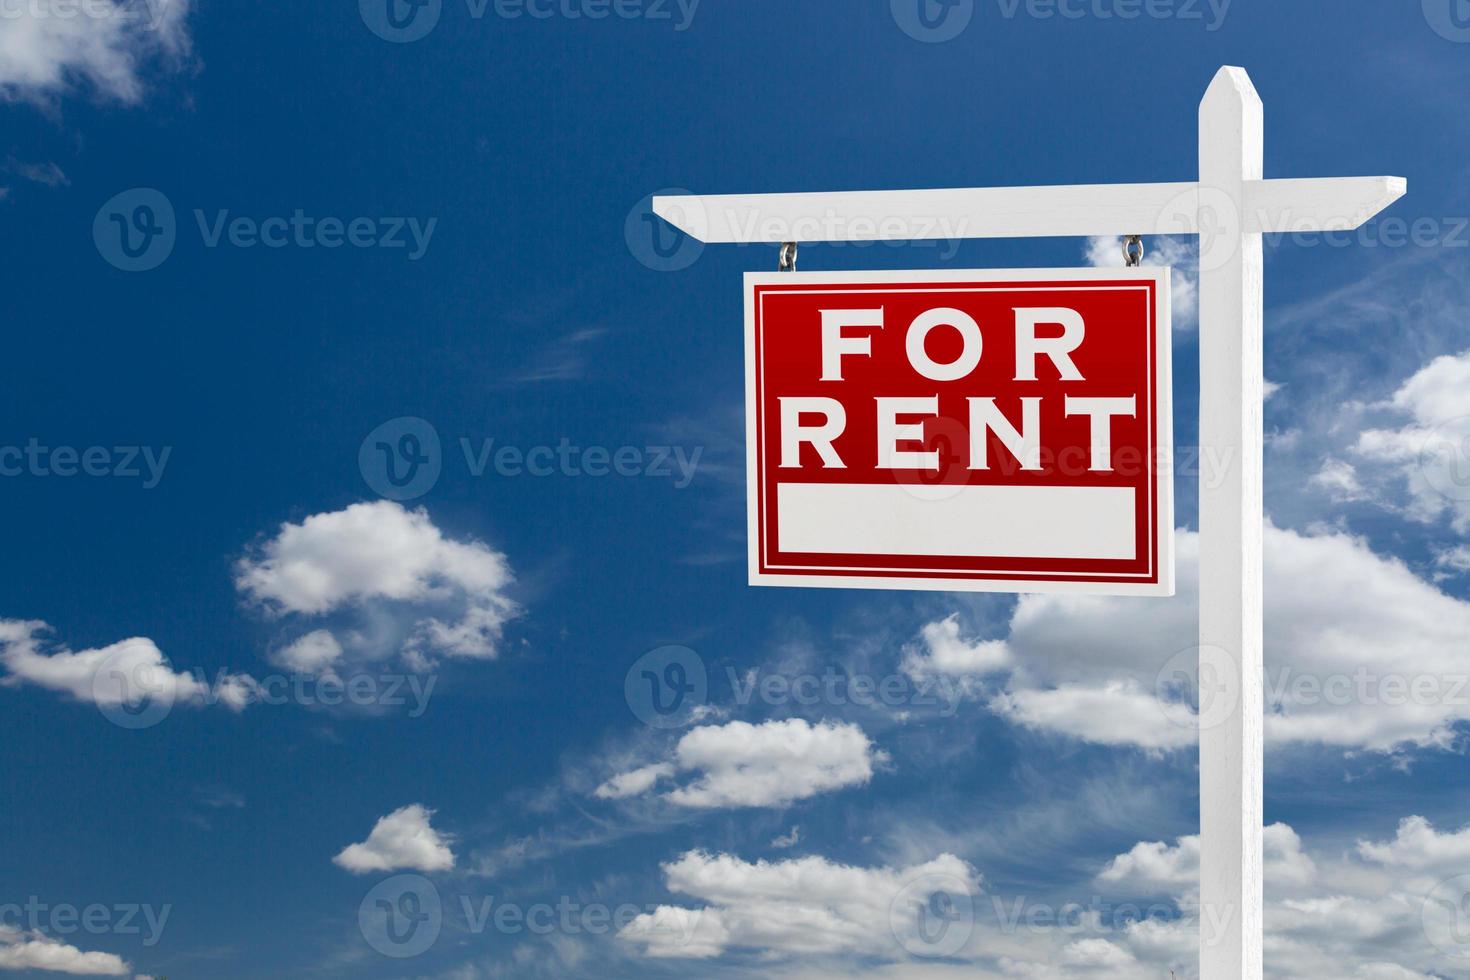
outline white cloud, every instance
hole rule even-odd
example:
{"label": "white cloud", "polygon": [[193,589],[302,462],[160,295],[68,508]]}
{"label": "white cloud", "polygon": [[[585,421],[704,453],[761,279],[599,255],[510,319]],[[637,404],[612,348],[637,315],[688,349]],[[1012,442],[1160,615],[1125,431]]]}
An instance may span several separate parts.
{"label": "white cloud", "polygon": [[0,923],[0,970],[32,970],[91,976],[125,976],[131,971],[124,960],[114,954],[98,952],[86,952],[39,933],[25,933]]}
{"label": "white cloud", "polygon": [[1436,555],[1436,565],[1456,573],[1463,573],[1470,572],[1470,546],[1461,545],[1442,551]]}
{"label": "white cloud", "polygon": [[1382,842],[1359,841],[1357,851],[1363,859],[1386,867],[1416,871],[1455,868],[1470,868],[1470,826],[1456,833],[1442,834],[1436,831],[1428,820],[1418,815],[1401,820],[1394,840]]}
{"label": "white cloud", "polygon": [[1409,378],[1393,395],[1388,406],[1407,420],[1397,428],[1371,429],[1360,434],[1356,449],[1364,458],[1393,465],[1405,482],[1409,496],[1408,515],[1428,523],[1447,513],[1457,533],[1470,532],[1470,351],[1459,355],[1438,357]]}
{"label": "white cloud", "polygon": [[653,912],[639,915],[619,932],[620,937],[629,943],[641,944],[645,955],[654,958],[707,959],[722,956],[731,940],[731,935],[719,909],[689,909],[672,906],[657,906]]}
{"label": "white cloud", "polygon": [[456,861],[449,840],[431,827],[430,821],[434,813],[417,803],[402,808],[378,820],[366,841],[350,845],[332,859],[335,864],[353,873],[388,872],[405,869],[432,872],[452,870]]}
{"label": "white cloud", "polygon": [[914,677],[941,675],[960,677],[981,677],[1004,670],[1012,664],[1011,652],[1003,641],[983,641],[967,642],[961,638],[958,616],[952,615],[943,620],[927,624],[921,631],[923,651],[910,647],[905,650],[904,671]]}
{"label": "white cloud", "polygon": [[1160,701],[1153,692],[1143,690],[1135,680],[1110,681],[1096,687],[1067,683],[1053,689],[1004,692],[990,701],[990,709],[1027,728],[1058,733],[1109,746],[1135,746],[1155,751],[1175,749],[1193,745],[1197,740],[1195,716],[1187,705]]}
{"label": "white cloud", "polygon": [[[1183,239],[1165,236],[1149,236],[1144,238],[1146,251],[1145,260],[1147,266],[1172,267],[1172,300],[1174,329],[1194,330],[1197,326],[1198,310],[1198,249],[1196,245]],[[1103,268],[1124,268],[1123,239],[1117,236],[1091,237],[1086,245],[1086,258],[1091,266]]]}
{"label": "white cloud", "polygon": [[1321,488],[1336,502],[1347,502],[1366,499],[1367,495],[1359,479],[1355,467],[1346,461],[1330,458],[1323,462],[1321,469],[1308,481],[1314,486]]}
{"label": "white cloud", "polygon": [[[1276,744],[1302,742],[1381,751],[1449,744],[1455,725],[1470,718],[1470,674],[1463,657],[1464,636],[1470,635],[1470,603],[1448,596],[1395,560],[1376,555],[1359,539],[1336,533],[1308,535],[1269,526],[1266,530],[1265,638],[1269,739]],[[1190,746],[1197,738],[1195,721],[1179,697],[1175,682],[1196,668],[1199,537],[1196,533],[1177,532],[1179,596],[1166,600],[1086,596],[1022,596],[1015,610],[1006,642],[1017,663],[1004,693],[991,701],[992,708],[1025,726],[1109,745],[1134,745],[1157,751]]]}
{"label": "white cloud", "polygon": [[504,594],[513,577],[506,557],[477,540],[457,541],[445,537],[422,508],[411,512],[393,501],[355,504],[341,511],[312,515],[298,524],[284,523],[279,532],[236,563],[236,587],[272,612],[318,616],[346,609],[381,609],[385,603],[409,613],[411,621],[403,652],[411,664],[424,667],[434,655],[488,659],[496,656],[505,623],[519,613],[516,604]]}
{"label": "white cloud", "polygon": [[145,91],[144,72],[151,64],[175,68],[190,54],[190,39],[186,24],[192,0],[95,0],[81,4],[64,0],[30,0],[6,5],[6,15],[0,18],[0,95],[10,99],[47,99],[81,87],[101,96],[126,103],[139,102]]}
{"label": "white cloud", "polygon": [[[862,868],[837,864],[816,856],[787,861],[750,863],[733,856],[691,851],[663,867],[668,889],[703,903],[702,909],[688,909],[666,906],[637,918],[618,935],[641,948],[648,956],[707,958],[735,948],[768,953],[803,954],[857,953],[893,959],[905,957],[898,938],[917,915],[902,898],[921,903],[944,888],[964,888],[972,895],[979,894],[979,877],[968,864],[947,853],[919,866]],[[695,915],[700,917],[691,934],[688,924]]]}
{"label": "white cloud", "polygon": [[247,676],[222,674],[214,687],[190,674],[174,671],[158,647],[148,638],[130,638],[101,648],[77,651],[58,645],[48,650],[40,635],[50,631],[49,625],[38,621],[0,620],[0,663],[8,673],[1,683],[16,684],[27,683],[69,695],[80,701],[111,707],[133,702],[144,695],[174,704],[205,704],[216,700],[237,711],[248,705],[256,693],[256,682]]}
{"label": "white cloud", "polygon": [[[1141,893],[1182,895],[1198,889],[1200,865],[1200,837],[1193,835],[1180,838],[1174,846],[1159,842],[1140,842],[1128,853],[1117,856],[1098,876],[1098,881],[1108,885],[1134,889]],[[1274,884],[1307,885],[1315,879],[1317,871],[1314,861],[1303,851],[1301,839],[1289,825],[1278,823],[1264,828],[1264,861],[1267,878]]]}
{"label": "white cloud", "polygon": [[[1276,979],[1329,976],[1366,980],[1423,980],[1460,974],[1455,960],[1470,953],[1470,946],[1457,939],[1447,922],[1442,933],[1435,930],[1435,893],[1440,882],[1470,869],[1470,831],[1440,835],[1423,818],[1411,817],[1401,824],[1395,841],[1358,843],[1358,860],[1345,856],[1323,861],[1307,855],[1297,834],[1283,823],[1265,829],[1266,906],[1265,911],[1267,976]],[[1159,976],[1172,967],[1182,979],[1195,976],[1193,959],[1200,932],[1214,927],[1207,910],[1199,909],[1199,837],[1184,837],[1174,845],[1147,842],[1116,858],[1098,877],[1099,885],[1121,898],[1171,894],[1183,918],[1137,922],[1106,931],[1106,938],[1128,951],[1142,968],[1125,976]],[[1059,980],[1078,980],[1093,974],[1063,968],[1047,975]]]}
{"label": "white cloud", "polygon": [[618,774],[597,788],[594,795],[603,799],[621,799],[641,795],[649,790],[662,778],[672,777],[675,773],[675,766],[667,763],[659,763]]}
{"label": "white cloud", "polygon": [[[981,877],[970,865],[948,854],[904,869],[846,867],[819,857],[752,863],[731,855],[694,850],[663,866],[667,889],[692,900],[641,917],[619,937],[653,957],[697,959],[748,953],[764,975],[813,980],[847,977],[979,977],[1012,980],[1158,980],[1173,973],[1181,980],[1195,980],[1201,936],[1222,928],[1221,916],[1199,906],[1199,838],[1190,836],[1172,843],[1141,843],[1104,866],[1094,879],[1038,895],[980,894]],[[1451,906],[1470,891],[1470,881],[1454,877],[1470,871],[1470,830],[1441,835],[1417,816],[1404,821],[1395,840],[1359,844],[1358,854],[1310,854],[1293,827],[1280,823],[1265,828],[1266,976],[1272,980],[1330,977],[1346,980],[1424,980],[1461,975],[1470,946],[1456,931]],[[927,906],[938,891],[947,893],[952,928],[964,931],[963,941],[948,949],[951,965],[919,963],[903,911]],[[1446,879],[1463,890],[1444,891]],[[955,901],[963,890],[973,901]]]}
{"label": "white cloud", "polygon": [[327,676],[333,674],[333,668],[342,658],[343,650],[335,636],[329,630],[317,630],[303,636],[273,653],[271,659],[273,663],[290,671],[313,676]]}
{"label": "white cloud", "polygon": [[798,718],[754,724],[741,721],[697,728],[684,735],[677,744],[672,762],[651,765],[617,775],[598,788],[596,795],[603,798],[622,798],[648,791],[660,778],[671,777],[677,772],[694,774],[691,781],[672,790],[665,798],[678,805],[693,808],[781,807],[826,792],[869,782],[875,765],[884,760],[858,725],[830,722],[814,725]]}
{"label": "white cloud", "polygon": [[793,825],[789,833],[784,835],[779,835],[771,840],[770,845],[773,849],[783,850],[792,848],[800,842],[801,838],[800,825]]}

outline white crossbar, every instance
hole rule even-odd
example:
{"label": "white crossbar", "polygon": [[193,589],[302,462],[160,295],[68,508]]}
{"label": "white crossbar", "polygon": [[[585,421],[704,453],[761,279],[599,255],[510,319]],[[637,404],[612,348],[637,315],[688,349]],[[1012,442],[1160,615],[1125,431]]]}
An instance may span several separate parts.
{"label": "white crossbar", "polygon": [[[1192,182],[1173,183],[1081,185],[996,188],[654,197],[653,212],[694,238],[705,243],[755,243],[1087,236],[1131,233],[1156,235],[1200,233],[1201,221],[1235,225],[1230,216],[1210,214],[1233,206],[1232,195]],[[1394,176],[1247,181],[1244,189],[1245,212],[1240,223],[1246,233],[1333,231],[1357,228],[1406,193],[1406,180]]]}

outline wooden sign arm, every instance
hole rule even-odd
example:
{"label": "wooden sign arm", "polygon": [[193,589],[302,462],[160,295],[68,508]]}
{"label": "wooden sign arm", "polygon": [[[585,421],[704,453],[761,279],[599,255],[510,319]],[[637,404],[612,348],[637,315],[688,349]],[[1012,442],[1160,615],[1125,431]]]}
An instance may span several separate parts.
{"label": "wooden sign arm", "polygon": [[[1180,235],[1201,233],[1201,213],[1210,233],[1211,210],[1232,206],[1224,190],[1187,182],[991,188],[699,196],[660,196],[653,199],[653,212],[695,239],[708,243],[753,243],[1088,236],[1131,234]],[[1246,181],[1243,229],[1251,233],[1338,231],[1356,229],[1404,195],[1408,183],[1399,176]],[[1218,216],[1218,224],[1234,224],[1223,214]]]}

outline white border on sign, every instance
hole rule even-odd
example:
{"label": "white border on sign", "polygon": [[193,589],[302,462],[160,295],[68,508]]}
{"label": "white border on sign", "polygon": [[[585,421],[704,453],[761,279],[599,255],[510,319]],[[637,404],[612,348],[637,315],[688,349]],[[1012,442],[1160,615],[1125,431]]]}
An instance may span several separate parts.
{"label": "white border on sign", "polygon": [[[1165,267],[1137,268],[998,269],[831,272],[749,272],[744,275],[746,393],[747,516],[749,585],[756,586],[1030,594],[1053,593],[1165,597],[1175,595],[1175,565],[1173,465],[1159,466],[1157,460],[1173,460],[1173,408],[1171,268]],[[762,285],[856,286],[917,283],[934,284],[978,282],[1021,283],[1041,281],[1080,282],[1089,280],[1134,280],[1156,284],[1155,330],[1156,370],[1158,393],[1154,493],[1157,497],[1156,552],[1159,565],[1157,583],[1098,582],[936,578],[874,574],[832,575],[764,573],[760,571],[759,464],[757,457],[758,408],[755,395],[756,366],[754,288]]]}

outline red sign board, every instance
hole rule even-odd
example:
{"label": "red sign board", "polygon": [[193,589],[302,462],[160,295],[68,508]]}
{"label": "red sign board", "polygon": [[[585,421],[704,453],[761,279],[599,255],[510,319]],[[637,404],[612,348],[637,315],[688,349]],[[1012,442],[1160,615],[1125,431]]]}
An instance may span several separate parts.
{"label": "red sign board", "polygon": [[995,592],[1079,592],[1127,595],[1171,595],[1174,589],[1169,269],[982,270],[984,271],[748,274],[746,278],[750,578],[753,585]]}

